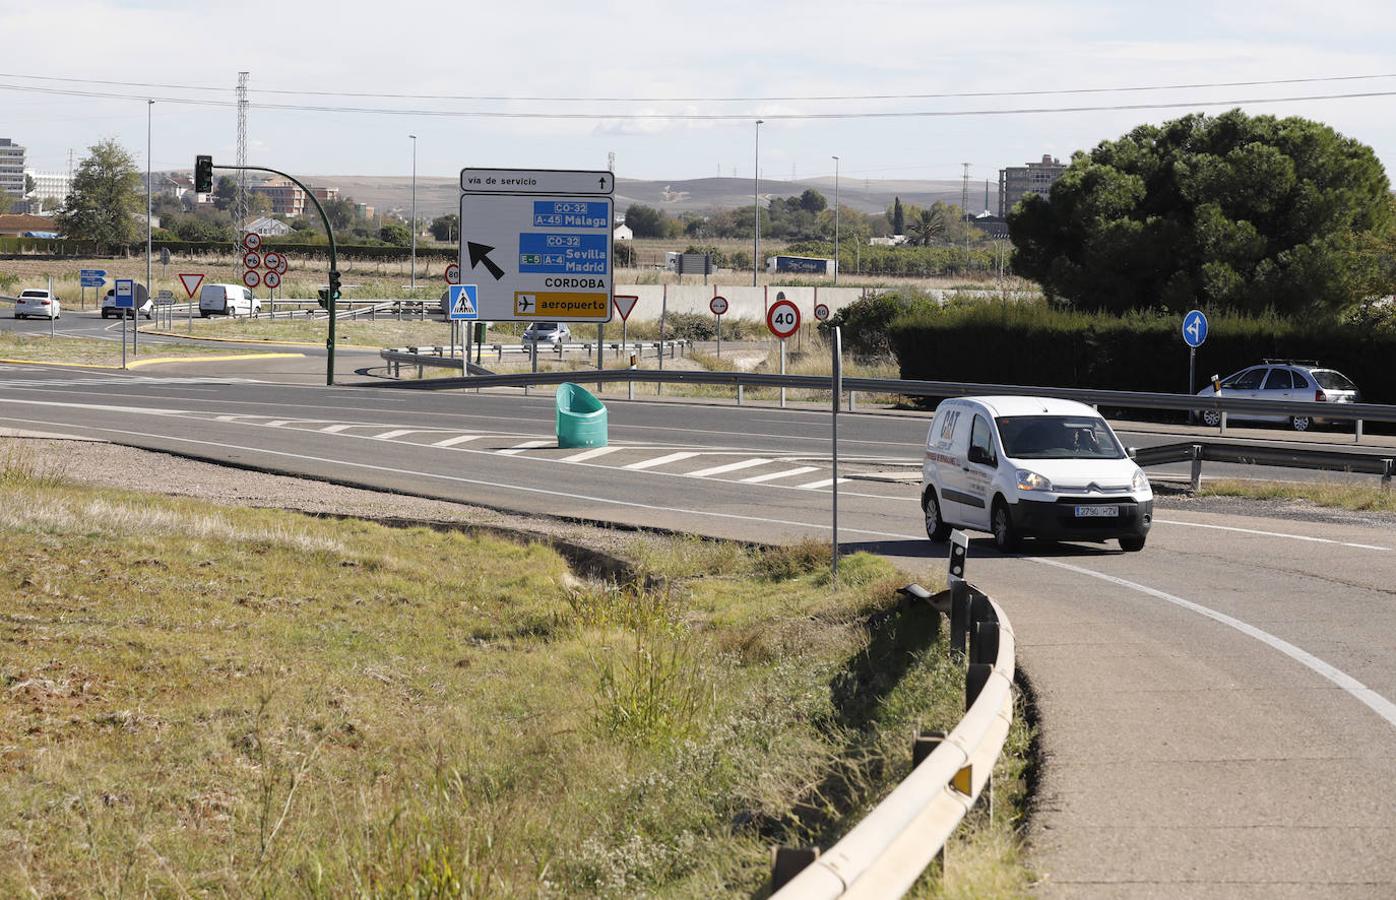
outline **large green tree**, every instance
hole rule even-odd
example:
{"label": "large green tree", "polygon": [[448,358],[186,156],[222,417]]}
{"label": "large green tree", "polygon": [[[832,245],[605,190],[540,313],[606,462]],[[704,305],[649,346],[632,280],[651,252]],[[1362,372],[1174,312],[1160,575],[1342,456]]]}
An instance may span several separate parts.
{"label": "large green tree", "polygon": [[654,208],[641,204],[633,204],[627,210],[625,217],[625,224],[630,227],[635,238],[656,238],[665,237],[667,230],[665,221],[666,217],[664,213]]}
{"label": "large green tree", "polygon": [[131,157],[114,139],[108,139],[90,147],[88,156],[83,159],[73,179],[70,191],[56,220],[65,237],[95,241],[105,250],[133,242],[137,231],[137,215],[143,216],[144,199],[141,188],[141,180]]}
{"label": "large green tree", "polygon": [[1008,214],[1017,272],[1040,282],[1051,298],[1080,308],[1114,310],[1151,307],[1180,311],[1195,306],[1254,313],[1269,309],[1285,313],[1330,312],[1391,289],[1373,248],[1388,246],[1394,221],[1388,178],[1371,148],[1320,123],[1300,118],[1251,117],[1235,109],[1217,117],[1195,114],[1157,126],[1146,125],[1076,156],[1047,196],[1029,195]]}

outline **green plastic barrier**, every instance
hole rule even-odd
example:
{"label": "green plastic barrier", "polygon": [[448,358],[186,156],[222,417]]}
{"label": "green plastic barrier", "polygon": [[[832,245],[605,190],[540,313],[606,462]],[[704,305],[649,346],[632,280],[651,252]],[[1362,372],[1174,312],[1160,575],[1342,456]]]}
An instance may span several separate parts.
{"label": "green plastic barrier", "polygon": [[608,415],[606,407],[594,395],[575,383],[564,383],[558,386],[556,394],[556,433],[559,448],[582,448],[605,447],[608,442]]}

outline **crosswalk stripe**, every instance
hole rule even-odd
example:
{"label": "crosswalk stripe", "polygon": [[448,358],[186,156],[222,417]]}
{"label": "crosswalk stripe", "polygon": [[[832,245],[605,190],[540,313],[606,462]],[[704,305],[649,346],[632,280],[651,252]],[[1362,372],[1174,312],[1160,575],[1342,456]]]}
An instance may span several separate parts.
{"label": "crosswalk stripe", "polygon": [[753,458],[700,470],[688,474],[694,477],[708,477],[758,466],[771,462],[771,460],[762,458]]}
{"label": "crosswalk stripe", "polygon": [[[826,479],[824,480],[794,486],[798,489],[817,489],[831,486],[835,483],[833,479]],[[847,483],[850,479],[842,478],[837,479],[839,484]]]}
{"label": "crosswalk stripe", "polygon": [[619,450],[624,448],[612,446],[606,446],[587,450],[561,459],[560,462],[580,462],[602,456]]}
{"label": "crosswalk stripe", "polygon": [[408,434],[413,433],[414,429],[396,429],[371,436],[375,439],[382,440],[390,440]]}
{"label": "crosswalk stripe", "polygon": [[515,455],[521,453],[526,450],[553,444],[551,439],[538,440],[528,441],[507,449],[496,451],[501,455]]}
{"label": "crosswalk stripe", "polygon": [[691,452],[685,451],[668,454],[664,456],[653,458],[624,466],[623,468],[633,470],[643,470],[680,461],[699,455],[699,452]]}
{"label": "crosswalk stripe", "polygon": [[354,426],[350,424],[335,424],[320,428],[319,430],[324,433],[335,434],[342,432]]}
{"label": "crosswalk stripe", "polygon": [[282,427],[289,424],[291,420],[274,420],[263,423],[266,427]]}
{"label": "crosswalk stripe", "polygon": [[449,447],[475,440],[485,435],[471,434],[473,435],[462,435],[449,438],[439,441],[433,443],[432,446],[439,447]]}
{"label": "crosswalk stripe", "polygon": [[817,467],[809,466],[796,467],[796,468],[763,474],[739,480],[739,483],[754,484],[789,477],[806,474],[810,472],[817,471]]}

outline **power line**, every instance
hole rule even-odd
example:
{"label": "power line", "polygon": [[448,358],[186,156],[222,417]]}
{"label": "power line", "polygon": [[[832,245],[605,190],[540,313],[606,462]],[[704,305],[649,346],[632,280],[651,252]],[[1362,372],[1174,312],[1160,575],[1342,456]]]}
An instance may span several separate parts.
{"label": "power line", "polygon": [[[1325,83],[1396,78],[1396,73],[1337,75],[1274,79],[1051,89],[828,95],[700,96],[661,97],[505,95],[481,94],[424,94],[264,88],[251,89],[252,94],[387,99],[492,102],[759,102],[804,102],[942,99],[1098,94]],[[9,73],[0,73],[0,77],[61,83],[182,90],[208,91],[225,94],[230,90],[224,86],[139,82]]]}
{"label": "power line", "polygon": [[[1111,111],[1174,109],[1376,98],[1396,96],[1396,90],[1174,102],[1145,102],[1124,104],[955,110],[853,111],[803,113],[761,113],[760,117],[768,121],[849,120],[927,118],[984,117]],[[453,110],[258,103],[259,110],[275,110],[417,117],[600,121],[615,120],[747,122],[758,116],[753,113],[690,113],[536,112],[489,110]],[[140,102],[151,100],[173,104],[233,109],[236,101],[126,94],[86,90],[50,88],[0,83],[0,90]]]}

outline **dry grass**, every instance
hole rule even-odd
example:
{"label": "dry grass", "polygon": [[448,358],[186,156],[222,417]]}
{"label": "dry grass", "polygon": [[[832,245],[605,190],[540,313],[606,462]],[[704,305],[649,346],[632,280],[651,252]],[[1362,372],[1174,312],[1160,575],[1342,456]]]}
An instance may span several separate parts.
{"label": "dry grass", "polygon": [[[119,367],[121,363],[121,346],[119,342],[87,338],[25,334],[10,332],[0,332],[0,358],[38,362],[46,362]],[[193,345],[163,344],[155,345],[142,341],[139,348],[140,356],[127,358],[166,357],[192,358],[227,351],[221,348]]]}
{"label": "dry grass", "polygon": [[[897,609],[891,590],[902,578],[875,556],[849,556],[837,590],[826,582],[827,549],[809,544],[767,553],[698,539],[635,541],[635,568],[657,589],[579,580],[555,551],[480,535],[382,526],[77,486],[14,456],[0,461],[0,691],[0,895],[309,895],[322,896],[593,895],[748,896],[764,883],[768,843],[830,836],[906,770],[910,734],[918,727],[948,727],[959,715],[960,676],[923,616]],[[794,815],[812,802],[832,811],[831,824]]]}
{"label": "dry grass", "polygon": [[1376,484],[1358,484],[1323,482],[1271,482],[1217,479],[1204,481],[1202,490],[1196,495],[1201,497],[1214,496],[1239,497],[1259,500],[1302,501],[1320,506],[1367,512],[1396,512],[1396,493],[1383,489]]}

